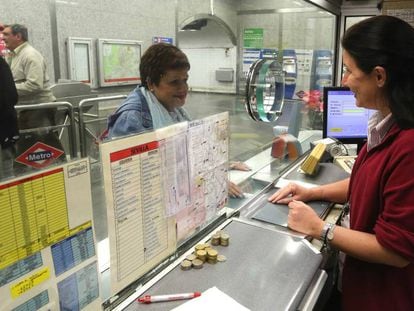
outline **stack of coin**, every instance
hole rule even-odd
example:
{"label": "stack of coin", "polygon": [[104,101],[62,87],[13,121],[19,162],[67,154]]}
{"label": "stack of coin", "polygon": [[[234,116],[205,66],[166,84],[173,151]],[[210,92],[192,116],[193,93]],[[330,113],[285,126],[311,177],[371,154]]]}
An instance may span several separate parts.
{"label": "stack of coin", "polygon": [[223,246],[228,246],[229,244],[229,235],[226,233],[221,233],[220,238],[220,245]]}
{"label": "stack of coin", "polygon": [[197,252],[199,250],[204,250],[206,248],[206,244],[199,244],[195,245],[195,252]]}
{"label": "stack of coin", "polygon": [[183,260],[181,263],[181,269],[185,271],[188,270],[190,270],[192,267],[192,262],[188,260]]}
{"label": "stack of coin", "polygon": [[186,259],[187,260],[191,262],[192,261],[197,258],[195,254],[191,254],[187,256]]}
{"label": "stack of coin", "polygon": [[201,250],[197,250],[196,253],[196,257],[204,262],[205,262],[207,257],[207,252],[203,249],[199,249]]}
{"label": "stack of coin", "polygon": [[192,261],[192,265],[194,269],[201,269],[203,266],[203,261],[197,258]]}
{"label": "stack of coin", "polygon": [[218,254],[218,251],[211,247],[214,245],[229,246],[229,235],[223,231],[219,230],[213,235],[211,239],[211,245],[202,243],[195,245],[195,252],[187,256],[181,263],[181,270],[188,270],[192,267],[195,269],[200,269],[203,267],[203,263],[207,261],[208,263],[213,264],[217,263],[217,261],[222,262],[226,261],[226,256]]}
{"label": "stack of coin", "polygon": [[211,245],[216,246],[220,244],[220,234],[217,234],[217,233],[213,235],[211,239]]}
{"label": "stack of coin", "polygon": [[211,249],[207,251],[207,262],[211,264],[213,264],[217,263],[217,259],[218,253],[216,250],[212,249]]}

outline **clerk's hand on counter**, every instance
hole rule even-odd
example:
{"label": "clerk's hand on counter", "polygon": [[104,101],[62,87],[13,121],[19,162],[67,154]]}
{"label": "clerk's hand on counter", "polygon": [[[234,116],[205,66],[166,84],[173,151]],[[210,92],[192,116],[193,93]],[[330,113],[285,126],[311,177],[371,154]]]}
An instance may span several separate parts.
{"label": "clerk's hand on counter", "polygon": [[228,181],[228,193],[230,197],[235,198],[244,198],[244,195],[241,189],[234,183],[230,181]]}
{"label": "clerk's hand on counter", "polygon": [[288,204],[289,209],[287,225],[291,229],[314,237],[318,237],[324,226],[324,222],[311,207],[302,201],[308,201],[312,199],[312,189],[309,189],[294,183],[291,183],[286,186],[278,190],[271,196],[267,200],[273,203]]}
{"label": "clerk's hand on counter", "polygon": [[273,195],[268,198],[268,201],[273,202],[271,203],[287,204],[291,202],[292,200],[305,201],[305,202],[310,200],[311,199],[311,195],[312,189],[310,189],[300,186],[297,184],[293,183],[289,183],[288,185],[276,191]]}
{"label": "clerk's hand on counter", "polygon": [[318,238],[324,227],[324,222],[312,208],[308,205],[301,201],[291,200],[289,204],[288,203],[289,209],[288,218],[287,224],[289,228],[296,231],[313,237]]}
{"label": "clerk's hand on counter", "polygon": [[252,170],[251,169],[248,165],[243,162],[237,161],[238,162],[232,161],[230,163],[230,169],[233,170],[248,171]]}

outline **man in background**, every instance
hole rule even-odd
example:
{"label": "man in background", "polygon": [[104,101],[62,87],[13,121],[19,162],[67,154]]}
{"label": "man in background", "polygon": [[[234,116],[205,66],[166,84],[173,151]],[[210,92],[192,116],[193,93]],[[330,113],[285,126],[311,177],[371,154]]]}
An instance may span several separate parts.
{"label": "man in background", "polygon": [[[19,98],[18,105],[27,105],[53,102],[56,100],[51,91],[49,85],[49,78],[43,56],[34,48],[28,42],[28,30],[24,25],[16,24],[5,25],[3,32],[3,38],[9,52],[6,59],[11,69]],[[24,110],[19,112],[18,117],[19,130],[39,128],[39,130],[21,135],[22,138],[18,145],[18,153],[20,154],[32,146],[35,142],[40,141],[63,151],[63,148],[56,133],[44,128],[56,125],[55,120],[56,109],[52,108],[50,109]]]}

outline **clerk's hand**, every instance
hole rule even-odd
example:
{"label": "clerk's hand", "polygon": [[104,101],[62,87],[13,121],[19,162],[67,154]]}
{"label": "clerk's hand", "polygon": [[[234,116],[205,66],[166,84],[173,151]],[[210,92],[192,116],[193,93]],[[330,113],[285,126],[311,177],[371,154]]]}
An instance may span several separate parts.
{"label": "clerk's hand", "polygon": [[228,193],[230,197],[237,198],[244,198],[244,195],[241,189],[234,183],[230,181],[228,181]]}
{"label": "clerk's hand", "polygon": [[319,238],[324,226],[324,222],[310,206],[301,201],[293,200],[287,205],[289,206],[288,221],[288,227],[294,230],[316,238]]}
{"label": "clerk's hand", "polygon": [[311,189],[308,189],[297,184],[293,183],[289,183],[288,185],[276,191],[273,195],[268,198],[268,201],[273,202],[271,203],[287,204],[291,202],[292,200],[309,201]]}

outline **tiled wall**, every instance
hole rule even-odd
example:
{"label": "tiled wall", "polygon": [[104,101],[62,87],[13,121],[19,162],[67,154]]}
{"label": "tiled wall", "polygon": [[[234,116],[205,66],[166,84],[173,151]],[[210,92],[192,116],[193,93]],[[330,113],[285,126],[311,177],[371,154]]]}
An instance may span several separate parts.
{"label": "tiled wall", "polygon": [[59,65],[61,74],[60,78],[67,78],[67,55],[65,43],[68,37],[119,39],[139,40],[143,42],[143,51],[151,44],[153,36],[173,37],[175,41],[175,2],[168,0],[157,0],[153,1],[139,0],[118,1],[108,0],[55,0],[56,11],[54,12],[49,0],[0,0],[1,23],[23,23],[29,28],[29,42],[42,53],[48,63],[51,80],[55,81],[58,77],[54,77],[50,10],[52,9],[52,15],[56,13],[58,43]]}
{"label": "tiled wall", "polygon": [[[152,43],[152,36],[172,37],[176,44],[176,27],[186,20],[199,14],[213,14],[224,21],[238,39],[239,50],[234,52],[225,33],[218,30],[213,34],[203,38],[202,43],[194,39],[201,34],[194,35],[192,44],[180,39],[179,45],[186,49],[194,43],[194,47],[204,49],[209,47],[223,49],[230,46],[231,51],[230,56],[211,61],[212,56],[225,54],[217,52],[207,54],[203,57],[192,57],[193,68],[202,68],[209,64],[209,70],[214,71],[213,65],[232,61],[231,67],[235,69],[240,61],[240,47],[243,43],[241,35],[244,28],[257,27],[264,29],[264,47],[322,49],[334,49],[333,37],[334,31],[332,17],[323,16],[319,13],[298,13],[284,14],[282,24],[280,14],[238,15],[238,11],[275,10],[281,5],[287,5],[290,0],[220,0],[211,1],[205,0],[126,0],[0,0],[1,23],[24,23],[29,29],[29,42],[44,55],[47,61],[52,82],[59,78],[68,79],[66,41],[68,37],[119,39],[137,40],[142,41],[142,52]],[[199,82],[213,88],[215,84],[211,84],[211,74],[205,74],[206,80],[202,81],[203,73],[190,72],[196,75]],[[54,55],[51,21],[56,16],[56,28],[57,44]],[[53,66],[57,66],[60,76],[55,78]],[[283,29],[282,42],[280,42],[281,34],[279,27]],[[58,64],[54,64],[54,59],[58,60]],[[96,55],[95,45],[93,53]],[[231,88],[234,92],[234,84]]]}

